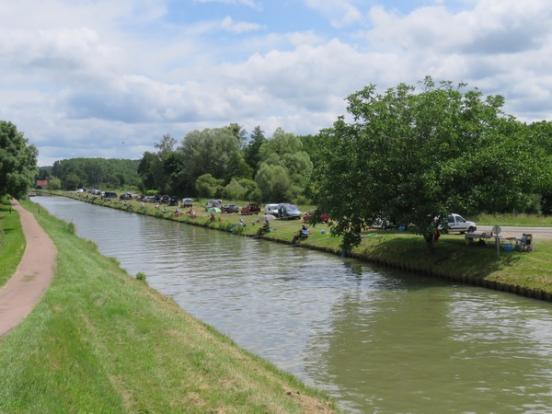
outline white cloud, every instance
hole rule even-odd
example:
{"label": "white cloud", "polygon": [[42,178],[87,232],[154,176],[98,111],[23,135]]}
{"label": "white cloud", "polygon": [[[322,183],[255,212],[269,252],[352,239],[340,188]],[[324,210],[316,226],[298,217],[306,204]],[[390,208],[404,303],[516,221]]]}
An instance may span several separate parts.
{"label": "white cloud", "polygon": [[[236,121],[250,129],[259,124],[268,132],[279,126],[295,132],[308,133],[330,125],[337,115],[345,112],[345,96],[371,82],[382,89],[403,82],[413,83],[430,74],[437,79],[465,81],[487,93],[506,95],[507,111],[526,119],[552,119],[552,10],[545,0],[528,0],[524,2],[479,0],[468,9],[453,11],[441,4],[416,9],[406,15],[384,8],[373,8],[365,15],[369,26],[362,26],[362,16],[352,2],[310,1],[310,5],[331,18],[337,26],[359,22],[363,29],[355,34],[343,28],[339,37],[330,38],[322,32],[308,31],[269,32],[257,23],[239,21],[229,17],[184,25],[162,21],[167,9],[165,1],[145,0],[140,2],[99,0],[95,2],[54,0],[43,3],[21,0],[0,3],[0,14],[5,16],[0,32],[0,118],[13,120],[41,150],[41,163],[73,155],[137,157],[167,131],[180,139],[189,129],[218,126]],[[32,4],[37,13],[25,14]],[[137,24],[134,16],[143,13]],[[132,21],[138,26],[127,29]]]}
{"label": "white cloud", "polygon": [[329,19],[331,24],[336,28],[340,28],[358,22],[362,19],[362,14],[356,6],[349,0],[305,0],[305,4],[312,9],[317,11]]}
{"label": "white cloud", "polygon": [[253,0],[192,0],[196,3],[217,3],[233,5],[238,5],[250,7],[256,9],[260,9],[260,6],[257,1]]}
{"label": "white cloud", "polygon": [[237,34],[248,32],[261,30],[262,26],[256,23],[235,21],[229,16],[227,16],[222,20],[221,25],[222,29],[234,33],[239,33]]}

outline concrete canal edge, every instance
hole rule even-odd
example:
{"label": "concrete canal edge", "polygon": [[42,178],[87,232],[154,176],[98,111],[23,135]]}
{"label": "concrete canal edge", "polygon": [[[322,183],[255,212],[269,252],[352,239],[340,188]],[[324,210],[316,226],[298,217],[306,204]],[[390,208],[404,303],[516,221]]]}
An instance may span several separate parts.
{"label": "concrete canal edge", "polygon": [[[514,284],[477,278],[464,275],[456,275],[440,272],[430,268],[423,269],[407,263],[399,263],[358,253],[352,252],[346,256],[364,262],[371,263],[386,267],[416,274],[450,281],[451,282],[480,287],[506,292],[534,299],[552,302],[552,293],[541,289],[534,289]],[[228,229],[213,226],[208,223],[203,223],[185,220],[179,220],[173,217],[169,217],[161,214],[157,215],[149,214],[144,211],[129,210],[116,205],[100,202],[92,202],[89,200],[67,194],[62,194],[43,191],[43,194],[56,196],[60,196],[95,205],[157,218],[200,227],[221,231],[235,235],[244,237],[255,238],[301,248],[318,251],[335,255],[342,256],[342,250],[315,245],[304,242],[294,246],[290,240],[285,240],[268,236],[258,236],[232,232]]]}

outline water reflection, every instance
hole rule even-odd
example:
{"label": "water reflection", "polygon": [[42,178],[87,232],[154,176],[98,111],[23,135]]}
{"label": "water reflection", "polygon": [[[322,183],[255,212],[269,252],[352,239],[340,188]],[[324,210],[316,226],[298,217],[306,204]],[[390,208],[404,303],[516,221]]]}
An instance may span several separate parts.
{"label": "water reflection", "polygon": [[172,297],[186,310],[230,336],[240,345],[272,361],[281,368],[333,394],[347,410],[373,412],[544,412],[552,406],[552,310],[548,304],[481,289],[449,285],[438,281],[387,270],[316,252],[233,236],[227,234],[104,208],[65,199],[44,197],[36,199],[59,217],[74,222],[79,234],[96,242],[103,254],[116,257],[130,273],[145,272],[151,286]]}

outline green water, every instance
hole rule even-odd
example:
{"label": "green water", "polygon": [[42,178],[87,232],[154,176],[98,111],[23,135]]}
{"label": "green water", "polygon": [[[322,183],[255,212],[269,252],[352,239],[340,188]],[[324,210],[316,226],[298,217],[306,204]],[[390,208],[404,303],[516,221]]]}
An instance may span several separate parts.
{"label": "green water", "polygon": [[103,253],[117,258],[130,273],[146,272],[150,286],[173,297],[183,308],[231,337],[241,346],[267,359],[310,384],[331,393],[346,412],[408,413],[513,412],[552,413],[552,306],[546,303],[484,289],[446,284],[439,281],[376,267],[319,253],[127,213],[60,198],[41,197],[36,199],[57,216],[75,223],[79,234],[96,242]]}

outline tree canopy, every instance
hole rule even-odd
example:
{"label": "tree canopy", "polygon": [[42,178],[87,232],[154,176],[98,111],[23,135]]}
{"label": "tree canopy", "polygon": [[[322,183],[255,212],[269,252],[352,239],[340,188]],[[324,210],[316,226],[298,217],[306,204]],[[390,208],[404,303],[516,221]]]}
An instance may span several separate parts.
{"label": "tree canopy", "polygon": [[37,155],[37,151],[34,146],[29,144],[27,140],[22,133],[18,131],[15,125],[10,122],[0,121],[0,197],[8,194],[14,197],[18,198],[26,194],[28,188],[31,184],[37,172],[36,159]]}
{"label": "tree canopy", "polygon": [[436,84],[428,77],[420,89],[403,83],[379,95],[372,84],[348,97],[348,110],[354,119],[349,123],[342,117],[337,120],[332,128],[322,131],[320,141],[323,146],[319,176],[320,185],[319,196],[320,207],[336,219],[335,232],[343,234],[345,247],[358,243],[361,230],[379,218],[391,220],[396,223],[413,224],[428,241],[432,240],[433,217],[445,217],[448,212],[471,213],[486,211],[509,211],[526,207],[531,195],[542,187],[546,163],[544,151],[531,145],[525,125],[502,113],[503,98],[499,96],[484,97],[478,90],[465,90],[464,85],[455,86],[447,82]]}

